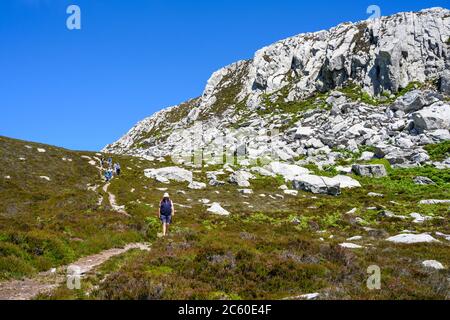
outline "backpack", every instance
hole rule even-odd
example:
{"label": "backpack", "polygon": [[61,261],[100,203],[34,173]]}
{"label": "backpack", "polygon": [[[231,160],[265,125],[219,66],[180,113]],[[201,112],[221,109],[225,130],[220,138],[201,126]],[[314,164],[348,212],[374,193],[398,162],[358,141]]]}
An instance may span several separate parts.
{"label": "backpack", "polygon": [[161,201],[160,207],[160,211],[162,215],[167,216],[171,215],[172,211],[172,202],[170,201]]}

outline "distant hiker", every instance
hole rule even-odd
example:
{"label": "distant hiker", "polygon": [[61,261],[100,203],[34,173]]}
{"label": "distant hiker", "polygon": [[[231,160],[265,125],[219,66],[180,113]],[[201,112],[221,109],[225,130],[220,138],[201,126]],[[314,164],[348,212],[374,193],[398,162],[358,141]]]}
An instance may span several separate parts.
{"label": "distant hiker", "polygon": [[172,218],[175,214],[173,203],[170,199],[169,194],[165,193],[162,200],[160,202],[159,217],[162,223],[163,227],[163,236],[166,236],[168,232],[169,226],[172,222]]}
{"label": "distant hiker", "polygon": [[112,168],[113,160],[110,156],[108,159],[108,164],[110,168]]}
{"label": "distant hiker", "polygon": [[115,163],[114,166],[114,170],[116,175],[119,176],[121,172],[121,168],[119,163]]}
{"label": "distant hiker", "polygon": [[104,173],[104,175],[106,182],[109,182],[109,172],[107,169]]}
{"label": "distant hiker", "polygon": [[107,182],[109,182],[112,178],[113,177],[112,172],[111,170],[106,170],[104,174],[106,181]]}
{"label": "distant hiker", "polygon": [[101,167],[103,170],[104,166],[104,159],[102,156],[100,160]]}

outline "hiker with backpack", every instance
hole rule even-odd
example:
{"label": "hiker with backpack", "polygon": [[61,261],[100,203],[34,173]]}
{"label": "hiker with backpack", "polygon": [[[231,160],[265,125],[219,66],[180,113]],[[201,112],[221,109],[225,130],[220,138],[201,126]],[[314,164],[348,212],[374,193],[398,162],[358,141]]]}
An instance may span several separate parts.
{"label": "hiker with backpack", "polygon": [[175,212],[173,204],[173,202],[171,201],[168,193],[165,193],[162,200],[160,202],[159,214],[158,215],[160,220],[161,220],[163,227],[163,236],[166,236],[168,232],[169,226],[170,225],[172,221],[172,217],[174,216]]}
{"label": "hiker with backpack", "polygon": [[114,166],[114,168],[116,176],[119,176],[121,172],[121,168],[119,163],[115,163]]}

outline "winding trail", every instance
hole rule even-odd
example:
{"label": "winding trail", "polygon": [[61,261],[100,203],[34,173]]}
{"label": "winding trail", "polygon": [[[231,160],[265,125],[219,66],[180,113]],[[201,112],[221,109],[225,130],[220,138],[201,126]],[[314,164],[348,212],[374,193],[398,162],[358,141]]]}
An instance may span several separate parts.
{"label": "winding trail", "polygon": [[115,256],[120,255],[130,250],[135,249],[146,251],[150,251],[150,245],[145,243],[134,243],[126,245],[124,248],[115,248],[103,251],[97,254],[81,258],[74,263],[67,266],[60,267],[56,270],[51,270],[37,274],[35,277],[21,280],[13,280],[4,282],[0,282],[0,300],[28,300],[32,299],[39,294],[49,293],[65,282],[67,278],[66,276],[66,272],[69,267],[78,267],[81,273],[81,277],[106,261]]}
{"label": "winding trail", "polygon": [[103,191],[108,194],[108,198],[111,206],[113,210],[128,217],[132,217],[125,211],[125,206],[120,206],[116,203],[116,199],[115,195],[107,191],[110,185],[109,181],[108,183],[107,183],[103,186]]}

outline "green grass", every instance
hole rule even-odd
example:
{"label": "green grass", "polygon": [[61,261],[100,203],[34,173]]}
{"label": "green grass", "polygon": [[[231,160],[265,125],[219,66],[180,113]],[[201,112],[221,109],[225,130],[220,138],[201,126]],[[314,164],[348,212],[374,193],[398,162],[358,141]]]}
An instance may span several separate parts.
{"label": "green grass", "polygon": [[431,144],[426,146],[425,149],[428,153],[432,161],[442,161],[449,157],[450,157],[450,141],[446,141],[436,144]]}
{"label": "green grass", "polygon": [[[89,156],[93,159],[95,154],[87,152],[76,152],[50,146],[26,142],[0,137],[0,279],[16,278],[26,276],[71,262],[80,257],[113,247],[140,240],[144,237],[136,226],[139,220],[128,219],[108,210],[108,203],[105,199],[102,205],[97,206],[98,198],[102,195],[107,198],[98,187],[98,193],[88,190],[88,185],[93,186],[102,184],[98,170],[80,156]],[[37,148],[44,148],[46,153],[38,153]],[[44,180],[39,176],[49,176],[51,181]],[[122,166],[128,162],[121,157]],[[71,162],[62,160],[71,158]],[[22,162],[19,158],[26,158]],[[6,180],[4,176],[11,176]]]}
{"label": "green grass", "polygon": [[[429,275],[419,266],[422,260],[435,259],[449,266],[448,244],[444,240],[435,244],[404,246],[384,242],[386,237],[408,229],[418,232],[435,232],[450,233],[448,205],[418,205],[421,199],[449,199],[450,170],[440,170],[430,167],[406,169],[387,168],[390,176],[378,179],[352,176],[360,181],[364,188],[345,190],[337,197],[300,192],[297,197],[284,195],[279,186],[285,183],[281,178],[258,177],[252,181],[253,195],[245,196],[238,193],[236,186],[228,184],[221,187],[208,187],[203,190],[189,190],[186,183],[162,184],[143,176],[144,168],[168,166],[172,163],[149,162],[133,158],[119,157],[125,173],[118,179],[113,180],[110,190],[131,215],[130,219],[109,211],[105,202],[99,209],[95,205],[97,197],[74,187],[82,177],[89,183],[98,183],[95,169],[86,164],[87,160],[80,159],[73,163],[77,177],[69,183],[63,178],[60,187],[42,183],[30,173],[28,185],[39,184],[39,188],[26,188],[22,191],[31,199],[26,213],[14,213],[6,210],[9,197],[18,192],[10,185],[1,189],[0,268],[3,278],[19,277],[47,269],[50,265],[67,263],[81,256],[126,242],[141,240],[152,240],[152,248],[150,252],[135,251],[113,258],[83,278],[81,290],[70,291],[63,285],[50,294],[40,295],[38,299],[277,299],[318,291],[324,299],[447,299],[447,293],[443,287],[449,272],[444,271]],[[177,213],[168,238],[162,239],[155,237],[160,228],[157,213],[157,204],[163,192],[157,188],[167,188],[175,203]],[[53,177],[52,172],[66,173],[67,164],[56,161],[64,154],[75,158],[78,154],[56,148],[53,161],[47,158],[51,154],[27,154],[31,158],[36,157],[36,163],[46,162],[50,169],[42,172]],[[420,225],[414,225],[408,220],[382,218],[380,214],[385,209],[404,216],[416,211],[436,218]],[[382,270],[382,291],[369,291],[365,286],[367,266],[378,264]],[[1,175],[13,172],[12,163],[23,143],[3,139],[1,146],[15,151],[5,159]],[[205,198],[218,203],[232,213],[227,217],[211,215],[199,201]],[[341,248],[338,244],[355,235],[362,235],[365,249],[351,250]],[[419,175],[434,179],[436,185],[422,186],[414,184],[413,178]],[[206,169],[194,174],[196,181],[206,181]],[[383,198],[368,197],[368,191],[384,194]],[[378,232],[369,233],[362,228],[369,227]],[[324,173],[335,174],[331,166]],[[358,210],[352,215],[346,213],[353,208]],[[356,217],[362,218],[364,222],[355,222]]]}

